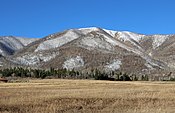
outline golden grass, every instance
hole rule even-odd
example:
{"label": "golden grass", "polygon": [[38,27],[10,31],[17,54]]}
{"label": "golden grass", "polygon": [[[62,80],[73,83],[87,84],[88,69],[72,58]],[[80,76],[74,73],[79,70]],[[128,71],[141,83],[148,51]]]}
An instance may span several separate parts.
{"label": "golden grass", "polygon": [[102,113],[162,113],[175,113],[175,82],[128,82],[106,81],[84,80],[76,80],[54,79],[50,79],[48,80],[32,80],[27,83],[0,83],[0,112],[3,113]]}

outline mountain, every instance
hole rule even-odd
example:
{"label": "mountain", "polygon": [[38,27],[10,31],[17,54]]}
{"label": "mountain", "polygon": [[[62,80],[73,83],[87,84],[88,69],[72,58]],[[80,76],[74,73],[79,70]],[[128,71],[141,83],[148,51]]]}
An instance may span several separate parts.
{"label": "mountain", "polygon": [[5,37],[0,37],[0,55],[3,56],[12,55],[17,51],[23,48],[29,44],[37,40],[36,38],[27,38],[15,37],[11,36],[7,36]]}
{"label": "mountain", "polygon": [[37,40],[35,39],[30,39],[11,37],[1,37],[0,46],[1,55],[5,57],[0,59],[0,63],[1,67],[19,66],[23,66],[35,68],[41,68],[46,69],[51,67],[58,68],[74,69],[79,70],[87,71],[98,68],[102,70],[107,71],[117,70],[130,73],[159,73],[163,71],[175,71],[175,35],[146,35],[134,33],[126,31],[113,31],[100,28],[92,27],[90,28],[85,28],[65,30],[65,31],[53,34]]}

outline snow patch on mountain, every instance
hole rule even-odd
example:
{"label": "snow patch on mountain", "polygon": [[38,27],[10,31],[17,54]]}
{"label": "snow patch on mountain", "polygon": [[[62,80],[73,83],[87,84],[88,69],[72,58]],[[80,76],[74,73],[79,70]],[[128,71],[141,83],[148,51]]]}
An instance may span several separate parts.
{"label": "snow patch on mountain", "polygon": [[[129,32],[125,31],[123,32],[117,32],[119,33],[119,37],[117,37],[122,39],[119,39],[123,41],[127,41],[127,40],[131,42],[131,43],[137,47],[138,48],[135,48],[128,46],[125,44],[115,39],[114,37],[110,36],[107,35],[102,32],[95,32],[98,34],[94,36],[94,35],[82,38],[80,44],[82,44],[84,48],[91,50],[96,49],[101,49],[116,52],[114,51],[115,46],[118,46],[122,48],[128,50],[126,51],[130,51],[138,55],[144,59],[150,64],[154,66],[156,66],[162,68],[161,65],[157,64],[157,62],[154,62],[151,58],[150,56],[143,52],[144,51],[139,45],[139,41],[143,39],[145,35],[142,35]],[[103,52],[105,52],[104,50]]]}
{"label": "snow patch on mountain", "polygon": [[116,59],[110,64],[108,64],[105,66],[106,70],[113,71],[117,70],[121,67],[119,66],[123,64],[122,63],[121,60],[117,59]]}
{"label": "snow patch on mountain", "polygon": [[83,44],[83,48],[84,47],[87,49],[91,50],[95,48],[96,49],[102,49],[109,50],[113,50],[113,47],[108,43],[104,41],[105,39],[104,40],[96,37],[95,38],[93,37],[86,37],[82,39],[80,43],[82,46]]}
{"label": "snow patch on mountain", "polygon": [[81,33],[85,34],[85,35],[93,31],[99,31],[99,28],[95,27],[91,27],[87,28],[81,28],[77,30],[81,31]]}
{"label": "snow patch on mountain", "polygon": [[13,53],[18,50],[23,48],[25,46],[17,39],[15,38],[17,37],[13,37],[11,36],[9,37],[0,37],[0,54],[4,56],[9,55],[15,54]]}
{"label": "snow patch on mountain", "polygon": [[164,43],[169,37],[169,35],[153,35],[153,44],[152,42],[153,49],[155,49]]}
{"label": "snow patch on mountain", "polygon": [[114,46],[118,45],[116,44],[116,40],[112,37],[106,35],[102,33],[97,33],[100,35],[101,39],[105,40],[105,41]]}
{"label": "snow patch on mountain", "polygon": [[126,51],[131,51],[137,54],[144,56],[143,52],[138,49],[137,49],[130,47],[115,39],[114,37],[108,36],[100,32],[98,32],[98,35],[94,36],[90,36],[82,38],[80,44],[84,45],[86,48],[90,49],[90,50],[95,48],[98,49],[104,49],[108,50],[113,51],[115,46],[118,46],[122,48],[128,50]]}
{"label": "snow patch on mountain", "polygon": [[110,51],[114,51],[114,47],[117,45],[118,45],[116,41],[117,40],[112,37],[113,36],[107,35],[103,32],[95,32],[97,33],[96,35],[92,35],[85,37],[81,39],[80,45],[81,45],[85,46],[83,47],[90,50],[95,48],[96,49],[101,49]]}
{"label": "snow patch on mountain", "polygon": [[47,50],[59,47],[63,45],[76,39],[79,37],[79,34],[78,34],[72,30],[68,30],[70,31],[67,31],[67,33],[60,37],[57,37],[53,39],[47,40],[43,42],[39,45],[35,51],[35,52],[43,50]]}
{"label": "snow patch on mountain", "polygon": [[67,69],[70,70],[80,68],[80,67],[84,66],[84,62],[82,58],[80,57],[82,56],[77,56],[72,58],[71,58],[65,61],[62,67]]}
{"label": "snow patch on mountain", "polygon": [[117,32],[117,31],[110,30],[104,29],[103,30],[113,37],[115,37],[115,36]]}
{"label": "snow patch on mountain", "polygon": [[117,38],[120,39],[120,40],[126,42],[124,41],[129,41],[133,40],[137,42],[138,42],[143,39],[145,35],[142,35],[133,33],[126,31],[121,31],[123,32],[118,32],[119,37]]}
{"label": "snow patch on mountain", "polygon": [[14,37],[0,37],[0,42],[6,46],[12,49],[13,50],[17,50],[23,48],[23,44],[18,40]]}
{"label": "snow patch on mountain", "polygon": [[35,65],[42,62],[46,62],[49,61],[54,58],[59,54],[58,52],[55,52],[51,53],[43,53],[45,54],[39,53],[27,54],[23,56],[19,57],[16,58],[15,61],[17,63],[25,65]]}
{"label": "snow patch on mountain", "polygon": [[30,43],[37,40],[38,39],[31,39],[27,38],[29,39],[25,38],[16,37],[8,36],[3,36],[5,37],[0,37],[0,54],[4,56],[9,55],[15,54],[13,53],[16,52],[16,51],[21,49],[25,46],[26,46]]}
{"label": "snow patch on mountain", "polygon": [[18,40],[25,46],[26,46],[31,43],[38,40],[38,38],[25,38],[17,37]]}
{"label": "snow patch on mountain", "polygon": [[132,44],[139,49],[143,51],[142,47],[139,45],[139,42],[143,39],[145,35],[142,35],[133,33],[126,31],[122,31],[124,32],[119,32],[118,33],[117,32],[118,36],[116,35],[118,39],[124,42],[128,41]]}

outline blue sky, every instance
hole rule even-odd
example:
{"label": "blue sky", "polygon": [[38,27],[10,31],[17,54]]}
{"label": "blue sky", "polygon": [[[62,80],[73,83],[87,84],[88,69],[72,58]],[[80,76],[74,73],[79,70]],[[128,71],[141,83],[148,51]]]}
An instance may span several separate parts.
{"label": "blue sky", "polygon": [[108,29],[117,30],[123,30],[132,31],[137,33],[148,34],[175,34],[175,10],[174,3],[175,5],[175,0],[0,0],[0,36],[7,36],[11,35],[15,36],[32,37],[43,37],[50,34],[72,28],[90,27],[93,26],[100,27]]}

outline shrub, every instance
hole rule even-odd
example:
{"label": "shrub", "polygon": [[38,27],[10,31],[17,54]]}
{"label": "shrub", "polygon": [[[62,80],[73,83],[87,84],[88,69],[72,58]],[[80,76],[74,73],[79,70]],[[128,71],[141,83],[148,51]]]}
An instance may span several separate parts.
{"label": "shrub", "polygon": [[122,81],[132,81],[130,77],[125,73],[119,77],[119,80]]}

